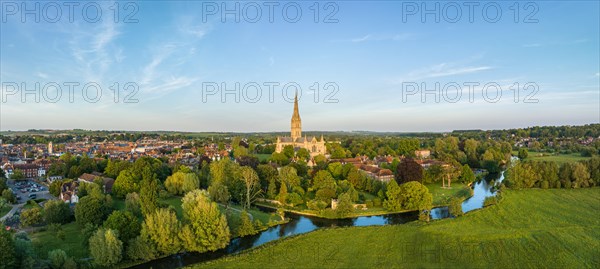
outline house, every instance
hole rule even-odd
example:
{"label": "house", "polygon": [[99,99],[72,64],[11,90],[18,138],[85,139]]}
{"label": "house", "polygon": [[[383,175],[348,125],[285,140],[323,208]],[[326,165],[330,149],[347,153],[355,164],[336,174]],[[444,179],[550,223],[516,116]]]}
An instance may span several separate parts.
{"label": "house", "polygon": [[25,163],[27,164],[17,164],[13,165],[13,172],[18,169],[22,171],[26,179],[27,178],[34,178],[38,177],[39,171],[38,166],[35,164],[29,164]]}
{"label": "house", "polygon": [[416,158],[421,159],[425,159],[429,158],[431,154],[430,150],[417,150],[413,153],[415,153]]}
{"label": "house", "polygon": [[63,178],[63,176],[48,176],[48,178],[47,179],[49,183],[51,183],[57,180],[62,180]]}
{"label": "house", "polygon": [[371,178],[374,179],[384,182],[389,182],[389,181],[394,179],[394,175],[392,171],[388,169],[383,169],[379,167],[375,166],[367,165],[361,165],[359,169],[361,171]]}
{"label": "house", "polygon": [[62,184],[61,188],[61,192],[59,198],[60,199],[66,203],[74,204],[79,202],[79,198],[77,194],[79,183],[80,182],[74,181],[73,182],[69,182]]}
{"label": "house", "polygon": [[114,184],[115,180],[111,178],[104,177],[99,173],[95,173],[91,174],[87,173],[83,173],[78,179],[78,182],[89,184],[94,183],[97,179],[101,180],[103,188],[103,192],[106,193],[111,193],[112,191],[112,187]]}

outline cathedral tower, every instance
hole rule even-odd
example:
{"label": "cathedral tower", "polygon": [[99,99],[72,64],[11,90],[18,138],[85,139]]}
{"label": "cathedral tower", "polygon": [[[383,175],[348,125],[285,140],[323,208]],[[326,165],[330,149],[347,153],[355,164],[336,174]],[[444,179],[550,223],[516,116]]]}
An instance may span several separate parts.
{"label": "cathedral tower", "polygon": [[294,103],[294,109],[291,121],[291,135],[292,141],[296,141],[297,139],[302,137],[301,123],[301,119],[299,113],[298,104],[297,91],[295,96]]}

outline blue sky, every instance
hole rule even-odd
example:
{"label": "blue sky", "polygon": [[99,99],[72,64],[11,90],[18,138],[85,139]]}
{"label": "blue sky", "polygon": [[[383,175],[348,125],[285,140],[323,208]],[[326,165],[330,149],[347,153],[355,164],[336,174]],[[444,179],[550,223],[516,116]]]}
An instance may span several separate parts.
{"label": "blue sky", "polygon": [[[514,2],[498,2],[502,14],[495,23],[485,21],[495,19],[494,9],[488,8],[488,16],[481,15],[485,1],[474,7],[473,22],[468,21],[468,6],[458,3],[463,16],[453,23],[455,7],[440,1],[440,23],[430,14],[422,21],[421,4],[432,10],[436,2],[415,2],[419,8],[415,15],[408,15],[406,3],[387,1],[355,1],[335,2],[326,8],[326,2],[320,2],[316,24],[313,2],[297,2],[302,14],[296,23],[287,22],[295,16],[293,7],[288,9],[289,18],[282,15],[284,2],[274,7],[273,22],[269,22],[268,7],[262,2],[257,2],[263,16],[253,23],[255,6],[242,2],[160,1],[133,2],[138,10],[131,18],[138,22],[124,21],[133,8],[125,9],[125,2],[120,2],[118,21],[114,21],[115,2],[97,2],[103,11],[98,22],[87,22],[81,15],[83,4],[75,8],[72,23],[68,17],[68,8],[61,5],[62,15],[57,23],[50,22],[54,5],[44,9],[45,2],[40,2],[41,22],[35,22],[33,15],[22,15],[21,5],[16,12],[3,1],[0,39],[2,95],[0,106],[0,131],[36,128],[72,129],[215,131],[288,131],[293,106],[282,94],[283,85],[294,82],[301,87],[300,109],[304,130],[441,131],[460,129],[495,129],[547,125],[574,125],[600,122],[600,4],[596,1],[555,1],[534,2],[532,7],[520,1],[516,17]],[[238,103],[232,94],[223,102],[220,94],[203,96],[203,87],[212,83],[234,90],[236,82],[248,86],[247,100],[256,96],[254,85],[261,85],[262,95],[257,102],[248,102],[242,95]],[[31,94],[23,103],[21,84],[34,91],[36,82],[48,87],[46,96],[57,96],[52,83],[62,85],[62,95],[55,104],[41,97],[38,103]],[[429,94],[423,102],[420,94],[406,95],[408,84],[433,90],[436,83],[448,89],[448,101]],[[102,97],[93,104],[82,97],[83,84],[96,83],[102,88]],[[125,83],[137,84],[136,103],[124,103]],[[236,2],[240,4],[240,23],[231,14],[221,18],[221,3],[232,9]],[[485,84],[501,86],[502,96],[494,100],[495,88],[486,88],[495,103],[481,97]],[[71,103],[65,83],[78,82]],[[276,82],[272,103],[264,83]],[[119,82],[118,104],[109,87]],[[473,97],[470,101],[465,83],[479,83],[472,90]],[[524,103],[523,99],[535,90],[536,103]],[[215,4],[219,9],[214,16],[207,9]],[[337,10],[328,23],[323,22],[336,6]],[[337,93],[325,102],[326,97],[336,86]],[[450,85],[460,85],[462,95],[458,99],[456,87]],[[15,83],[20,86],[19,92],[12,95]],[[519,92],[518,103],[514,99],[515,89]],[[288,95],[292,96],[294,87],[289,87]],[[87,10],[93,20],[94,11]]]}

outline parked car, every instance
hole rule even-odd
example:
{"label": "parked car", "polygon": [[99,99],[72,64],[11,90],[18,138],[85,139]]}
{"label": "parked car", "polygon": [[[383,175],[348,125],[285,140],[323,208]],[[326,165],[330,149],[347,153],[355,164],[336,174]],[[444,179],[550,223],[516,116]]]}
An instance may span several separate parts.
{"label": "parked car", "polygon": [[37,198],[37,194],[33,193],[31,194],[29,194],[29,198],[32,199],[36,199]]}

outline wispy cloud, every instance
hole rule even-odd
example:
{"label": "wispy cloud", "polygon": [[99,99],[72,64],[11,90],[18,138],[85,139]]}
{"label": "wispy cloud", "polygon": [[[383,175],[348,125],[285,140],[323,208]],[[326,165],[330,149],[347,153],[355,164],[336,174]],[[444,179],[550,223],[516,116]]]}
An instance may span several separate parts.
{"label": "wispy cloud", "polygon": [[198,79],[182,76],[180,77],[171,77],[163,81],[159,84],[154,85],[141,89],[147,93],[165,94],[191,85]]}
{"label": "wispy cloud", "polygon": [[450,76],[455,76],[469,74],[492,69],[492,67],[488,66],[456,66],[453,64],[442,63],[425,68],[412,71],[403,76],[399,79],[394,80],[394,83],[399,83],[407,81],[413,81],[425,79],[430,78],[434,78]]}
{"label": "wispy cloud", "polygon": [[400,34],[366,34],[366,35],[354,38],[348,39],[335,40],[335,41],[342,42],[347,42],[358,43],[372,41],[400,41],[411,40],[415,38],[414,34],[408,33],[404,33]]}

